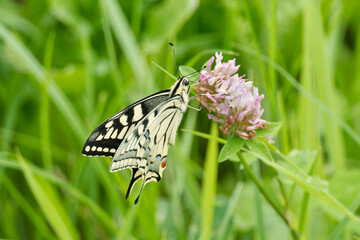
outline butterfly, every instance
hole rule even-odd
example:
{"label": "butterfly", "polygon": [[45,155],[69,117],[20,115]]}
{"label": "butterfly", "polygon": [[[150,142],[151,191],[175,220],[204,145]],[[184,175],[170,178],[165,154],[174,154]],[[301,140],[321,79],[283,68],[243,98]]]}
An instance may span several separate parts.
{"label": "butterfly", "polygon": [[103,122],[91,133],[84,145],[81,153],[86,156],[99,156],[112,157],[112,161],[110,165],[110,172],[114,172],[128,168],[131,170],[132,177],[126,195],[127,200],[135,184],[138,180],[142,179],[141,190],[134,203],[137,204],[144,186],[149,182],[153,181],[157,182],[161,180],[163,172],[166,166],[166,161],[169,144],[174,146],[177,130],[184,114],[187,109],[189,100],[189,81],[185,76],[181,76],[170,89],[164,90],[144,98],[132,104]]}

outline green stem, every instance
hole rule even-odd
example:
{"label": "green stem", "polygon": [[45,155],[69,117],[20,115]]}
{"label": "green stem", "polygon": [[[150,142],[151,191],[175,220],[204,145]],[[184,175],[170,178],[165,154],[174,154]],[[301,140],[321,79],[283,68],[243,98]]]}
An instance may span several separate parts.
{"label": "green stem", "polygon": [[270,197],[267,192],[266,192],[264,187],[256,177],[255,175],[249,166],[246,162],[244,158],[241,153],[242,152],[238,152],[238,156],[246,171],[264,197],[277,213],[289,228],[294,239],[299,239],[299,236],[297,232],[293,228],[290,224],[288,220],[285,216],[281,210]]}
{"label": "green stem", "polygon": [[[256,191],[255,194],[255,200],[257,216],[257,221],[256,226],[257,224],[258,239],[260,240],[264,240],[266,239],[265,234],[264,220],[263,215],[263,211],[261,201],[261,195],[259,191]],[[259,161],[255,161],[253,165],[254,176],[260,178],[260,166]]]}

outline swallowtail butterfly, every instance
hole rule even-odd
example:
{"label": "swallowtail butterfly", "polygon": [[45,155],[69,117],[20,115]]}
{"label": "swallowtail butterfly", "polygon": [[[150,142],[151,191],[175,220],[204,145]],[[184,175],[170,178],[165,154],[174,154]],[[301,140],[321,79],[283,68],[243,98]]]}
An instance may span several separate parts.
{"label": "swallowtail butterfly", "polygon": [[185,77],[179,77],[174,85],[169,89],[161,91],[138,101],[132,104],[100,124],[90,135],[84,145],[81,153],[86,156],[101,156],[112,157],[112,161],[110,167],[110,172],[115,172],[127,168],[131,169],[132,177],[126,195],[126,199],[128,198],[134,185],[138,180],[142,179],[142,183],[140,192],[134,203],[137,204],[142,190],[146,183],[153,181],[158,182],[161,178],[166,165],[166,161],[168,150],[168,146],[175,144],[176,133],[184,113],[187,108],[189,100],[189,80]]}

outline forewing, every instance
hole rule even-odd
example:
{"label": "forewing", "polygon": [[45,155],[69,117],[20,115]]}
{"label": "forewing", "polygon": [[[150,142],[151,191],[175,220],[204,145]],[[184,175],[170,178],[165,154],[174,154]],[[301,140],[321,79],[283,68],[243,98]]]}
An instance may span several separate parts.
{"label": "forewing", "polygon": [[149,96],[134,103],[111,117],[98,126],[90,135],[84,145],[82,150],[82,154],[88,156],[105,156],[112,157],[124,139],[132,130],[136,128],[137,124],[143,120],[150,112],[162,103],[169,99],[169,94],[170,90],[165,90]]}

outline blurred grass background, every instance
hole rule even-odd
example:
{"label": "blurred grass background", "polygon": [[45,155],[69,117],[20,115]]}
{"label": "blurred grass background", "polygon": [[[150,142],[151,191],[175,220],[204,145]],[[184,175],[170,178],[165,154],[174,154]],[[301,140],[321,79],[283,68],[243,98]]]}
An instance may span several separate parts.
{"label": "blurred grass background", "polygon": [[[86,158],[81,155],[82,146],[93,129],[104,120],[138,99],[171,86],[174,81],[150,62],[153,61],[175,75],[175,70],[169,40],[175,44],[178,64],[190,66],[197,69],[218,50],[229,51],[224,60],[236,58],[241,67],[239,73],[254,81],[266,98],[262,102],[265,109],[264,119],[283,123],[275,145],[302,170],[312,176],[310,184],[314,181],[352,212],[359,215],[360,195],[360,120],[360,2],[351,0],[243,0],[205,0],[165,1],[149,0],[119,1],[113,0],[85,1],[55,0],[17,1],[1,0],[0,8],[0,238],[25,239],[292,239],[288,225],[295,229],[300,239],[357,239],[360,235],[359,221],[345,217],[346,212],[334,207],[312,192],[299,187],[293,181],[271,167],[244,155],[251,168],[275,203],[281,208],[287,220],[288,226],[262,196],[236,159],[216,164],[221,144],[179,131],[175,146],[170,148],[167,167],[161,182],[147,185],[137,206],[132,205],[136,194],[125,200],[125,193],[131,176],[128,170],[110,174],[108,170],[110,158]],[[188,111],[180,127],[218,136],[217,126],[208,120],[205,112]],[[134,194],[140,189],[137,184]]]}

